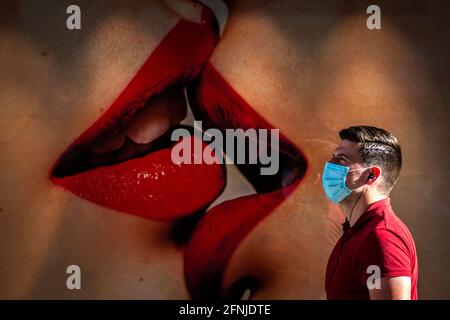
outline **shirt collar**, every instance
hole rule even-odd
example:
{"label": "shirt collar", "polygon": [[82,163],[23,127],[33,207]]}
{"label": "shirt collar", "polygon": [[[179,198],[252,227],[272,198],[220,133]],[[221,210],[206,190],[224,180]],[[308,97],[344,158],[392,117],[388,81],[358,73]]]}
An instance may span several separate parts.
{"label": "shirt collar", "polygon": [[377,201],[369,205],[366,210],[358,219],[353,226],[349,229],[350,233],[359,228],[366,222],[371,218],[375,216],[375,215],[379,215],[383,210],[384,208],[389,207],[390,207],[390,199],[388,196],[387,198]]}

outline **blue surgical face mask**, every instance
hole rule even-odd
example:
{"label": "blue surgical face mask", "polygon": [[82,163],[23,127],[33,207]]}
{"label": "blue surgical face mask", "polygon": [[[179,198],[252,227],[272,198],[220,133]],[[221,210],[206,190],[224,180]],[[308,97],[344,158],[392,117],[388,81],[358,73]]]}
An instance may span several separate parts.
{"label": "blue surgical face mask", "polygon": [[333,203],[338,204],[350,195],[353,189],[349,189],[346,184],[346,180],[348,172],[366,169],[368,168],[362,168],[351,170],[349,170],[349,167],[328,162],[325,165],[322,177],[322,184],[324,191],[326,195]]}

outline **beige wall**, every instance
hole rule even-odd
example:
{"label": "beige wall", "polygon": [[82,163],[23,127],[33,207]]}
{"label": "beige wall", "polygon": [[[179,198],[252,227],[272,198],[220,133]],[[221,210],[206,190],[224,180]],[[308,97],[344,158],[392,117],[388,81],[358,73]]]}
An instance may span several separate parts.
{"label": "beige wall", "polygon": [[[145,56],[118,46],[117,52],[110,53],[107,47],[125,41],[146,43],[141,31],[156,35],[146,50],[151,51],[175,20],[171,16],[156,29],[152,21],[153,6],[147,12],[136,1],[127,9],[119,2],[105,10],[94,5],[86,18],[89,28],[75,37],[58,31],[65,26],[64,3],[57,1],[36,2],[31,0],[14,3],[0,0],[0,100],[1,148],[0,175],[0,297],[65,298],[101,298],[116,297],[185,298],[187,293],[182,290],[182,255],[178,249],[162,243],[168,228],[132,217],[101,212],[99,208],[85,202],[75,203],[56,193],[47,179],[47,169],[58,155],[84,128],[80,122],[74,127],[64,125],[65,116],[73,117],[69,110],[65,115],[62,106],[86,107],[86,119],[92,120],[128,79],[123,71],[136,69]],[[317,148],[317,138],[327,147],[338,140],[337,131],[346,126],[364,123],[385,127],[397,136],[403,148],[404,167],[392,196],[393,208],[409,227],[416,241],[419,260],[419,297],[425,299],[450,299],[450,62],[450,5],[448,1],[376,1],[382,8],[382,31],[369,31],[364,28],[368,1],[309,1],[297,1],[281,23],[276,14],[284,11],[245,11],[236,19],[251,25],[254,16],[268,35],[281,35],[269,47],[291,48],[294,64],[292,68],[284,66],[287,60],[280,59],[278,68],[269,49],[267,64],[277,70],[265,79],[263,74],[258,79],[269,84],[263,92],[274,90],[273,97],[287,96],[294,107],[290,113],[270,114],[271,110],[261,110],[314,160],[318,171],[330,150],[323,147]],[[246,83],[245,72],[236,67],[229,68],[225,59],[219,59],[221,46],[226,48],[226,36],[211,60],[228,79],[235,77],[237,90],[249,100],[263,99],[259,88]],[[63,285],[66,277],[63,267],[74,262],[83,261],[87,269],[87,290],[77,295],[67,292]],[[98,64],[97,50],[121,57],[116,64],[101,66],[112,71],[110,79],[120,78],[118,83],[107,81],[92,68],[87,74],[79,71]],[[260,42],[248,42],[242,35],[251,28],[245,28],[232,43],[243,43],[239,48],[254,49]],[[118,24],[123,32],[116,38],[107,36]],[[102,90],[95,86],[102,81],[106,95],[94,96]],[[296,25],[294,32],[283,23],[290,20]],[[312,212],[324,204],[307,203]],[[74,92],[82,92],[87,99],[80,102]],[[318,280],[310,290],[316,290],[323,283]],[[301,120],[305,134],[298,134]],[[278,76],[281,80],[276,85],[270,85]],[[317,280],[323,272],[316,268]],[[134,19],[136,12],[142,12],[138,19]],[[1,12],[4,7],[14,10]],[[105,37],[109,42],[102,48]],[[9,126],[14,120],[18,126]],[[87,7],[89,2],[80,2]]]}

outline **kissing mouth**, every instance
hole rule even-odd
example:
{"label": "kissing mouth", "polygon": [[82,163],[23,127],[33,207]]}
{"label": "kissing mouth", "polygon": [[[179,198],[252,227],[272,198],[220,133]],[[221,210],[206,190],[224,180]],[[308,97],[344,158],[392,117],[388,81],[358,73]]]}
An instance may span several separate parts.
{"label": "kissing mouth", "polygon": [[[198,299],[238,299],[242,297],[246,289],[254,290],[258,285],[258,279],[243,278],[238,280],[232,288],[229,293],[222,292],[222,282],[224,273],[231,256],[248,233],[253,229],[291,194],[299,184],[306,173],[307,165],[306,159],[300,150],[286,137],[280,132],[279,151],[279,171],[274,175],[260,175],[260,165],[237,164],[238,168],[254,187],[257,194],[242,197],[223,202],[208,211],[201,219],[197,225],[186,247],[184,257],[184,268],[186,284],[192,297]],[[274,129],[271,125],[258,114],[227,82],[211,64],[207,63],[199,79],[189,86],[189,101],[195,117],[202,120],[204,128],[217,128],[224,132],[227,128],[258,129]],[[247,287],[238,288],[244,281]]]}
{"label": "kissing mouth", "polygon": [[[171,130],[177,127],[186,114],[186,104],[182,88],[198,75],[218,40],[216,23],[210,10],[205,8],[202,13],[202,24],[181,20],[166,36],[145,62],[138,72],[114,102],[101,117],[78,138],[73,142],[58,160],[51,172],[51,179],[54,183],[75,194],[102,206],[154,220],[167,220],[188,215],[206,207],[219,195],[225,184],[225,169],[219,165],[210,165],[192,166],[172,163],[171,158],[171,149],[174,144],[169,140]],[[206,191],[201,192],[192,188],[193,184]]]}
{"label": "kissing mouth", "polygon": [[[177,164],[172,161],[171,152],[176,143],[170,140],[172,130],[181,127],[180,122],[185,116],[187,107],[183,92],[184,87],[188,86],[188,98],[196,119],[202,120],[206,128],[231,129],[270,129],[274,128],[245,102],[207,61],[218,39],[219,27],[210,10],[205,8],[202,13],[202,24],[181,20],[169,33],[149,57],[135,76],[105,113],[66,149],[51,169],[50,178],[55,184],[76,195],[99,205],[121,212],[159,221],[173,221],[185,217],[196,217],[196,224],[184,249],[184,273],[187,287],[193,299],[219,299],[225,297],[221,291],[223,275],[228,262],[239,244],[252,229],[282,203],[297,186],[306,172],[307,164],[304,156],[296,146],[280,133],[278,174],[270,176],[260,175],[260,164],[239,164],[238,168],[254,187],[257,194],[226,201],[205,212],[207,207],[218,198],[226,184],[225,166],[220,164]],[[208,144],[201,142],[203,150],[209,148]],[[192,135],[183,139],[197,139]]]}

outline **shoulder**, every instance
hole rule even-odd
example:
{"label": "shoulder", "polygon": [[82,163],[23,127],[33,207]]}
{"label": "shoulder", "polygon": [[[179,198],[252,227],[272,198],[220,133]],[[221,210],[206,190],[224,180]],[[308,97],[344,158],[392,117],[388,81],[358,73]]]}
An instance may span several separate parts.
{"label": "shoulder", "polygon": [[414,241],[412,235],[410,231],[406,225],[394,212],[391,207],[388,207],[383,209],[383,216],[382,223],[378,223],[374,231],[376,236],[382,237],[383,236],[390,238],[394,237],[400,240],[407,246],[410,251],[415,251],[415,246]]}
{"label": "shoulder", "polygon": [[374,240],[391,239],[397,239],[403,241],[407,246],[414,245],[414,242],[411,234],[408,228],[404,222],[398,217],[390,206],[386,206],[377,212],[376,217],[372,220],[371,225],[369,229],[370,231],[366,234],[366,238]]}
{"label": "shoulder", "polygon": [[364,252],[371,252],[371,254],[387,257],[392,255],[397,256],[403,255],[412,259],[415,255],[415,247],[409,235],[400,230],[383,226],[380,225],[368,233],[363,242],[361,249]]}

